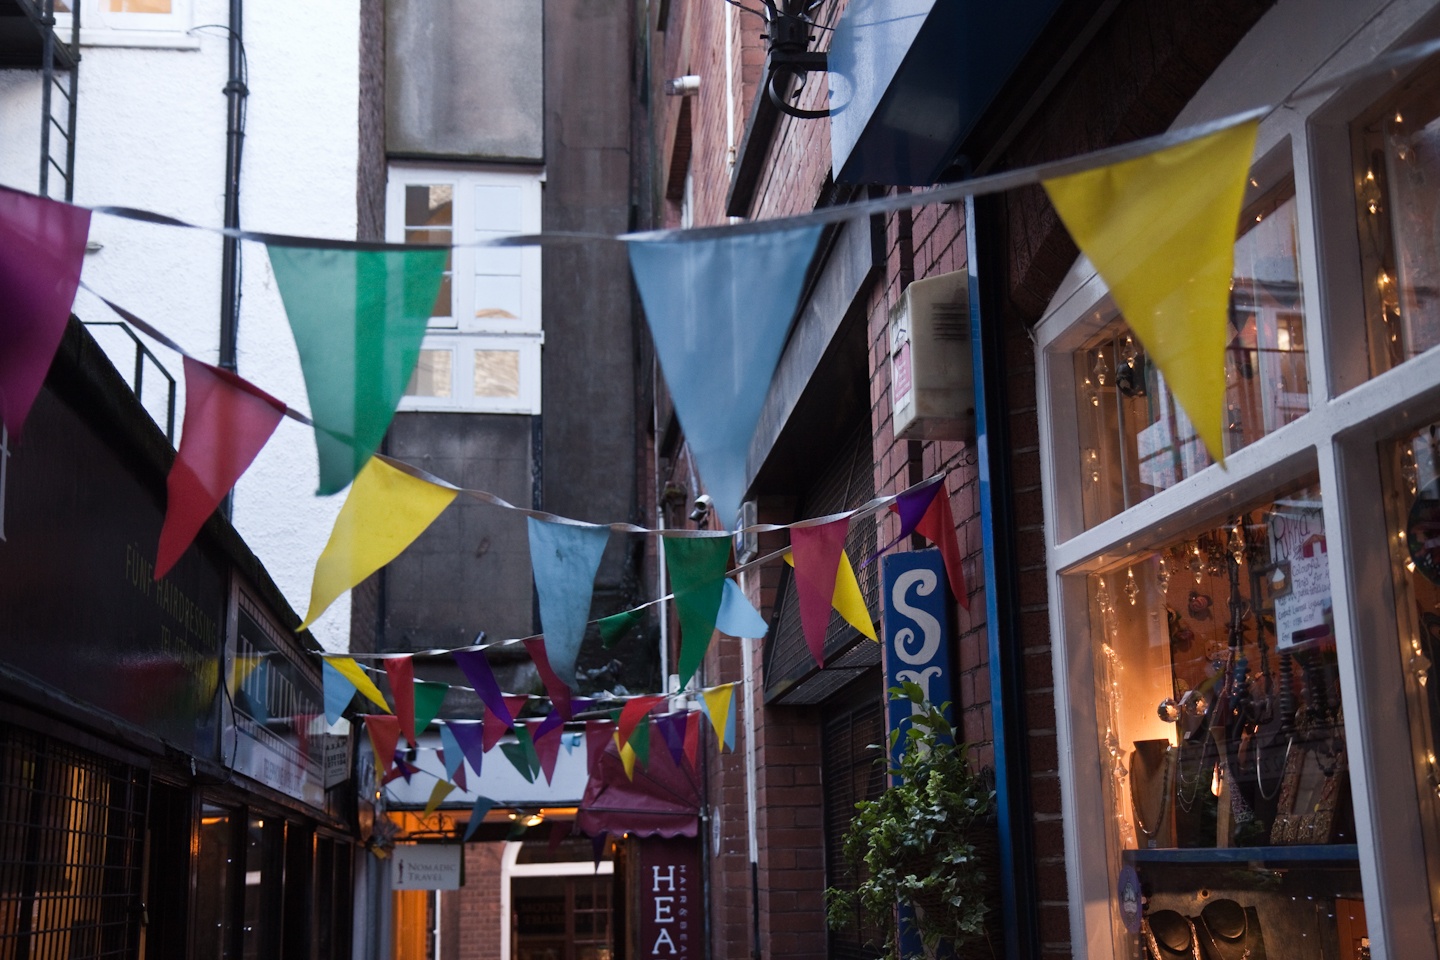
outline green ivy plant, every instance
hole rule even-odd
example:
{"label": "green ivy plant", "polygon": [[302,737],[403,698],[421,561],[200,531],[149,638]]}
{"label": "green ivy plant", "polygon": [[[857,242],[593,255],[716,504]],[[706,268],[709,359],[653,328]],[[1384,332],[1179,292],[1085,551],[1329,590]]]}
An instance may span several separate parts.
{"label": "green ivy plant", "polygon": [[[875,800],[859,802],[843,842],[843,857],[862,877],[854,891],[830,888],[826,891],[830,926],[839,929],[858,918],[885,931],[885,955],[903,960],[919,956],[935,956],[945,943],[960,956],[975,955],[965,947],[981,946],[981,955],[987,955],[986,919],[997,878],[992,876],[996,847],[995,792],[987,778],[972,769],[968,759],[970,745],[957,742],[947,716],[949,704],[931,705],[919,685],[908,682],[889,689],[891,699],[909,701],[915,710],[898,765],[890,771],[899,780]],[[914,905],[911,915],[925,952],[901,956],[898,903]],[[889,756],[894,756],[899,730],[891,732]]]}

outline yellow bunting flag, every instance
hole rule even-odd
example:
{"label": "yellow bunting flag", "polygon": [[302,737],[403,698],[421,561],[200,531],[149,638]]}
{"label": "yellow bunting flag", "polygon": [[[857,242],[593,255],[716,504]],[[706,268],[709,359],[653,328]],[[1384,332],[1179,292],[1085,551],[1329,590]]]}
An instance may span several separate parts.
{"label": "yellow bunting flag", "polygon": [[730,683],[713,688],[702,690],[706,713],[717,736],[717,752],[723,750],[726,743],[726,733],[734,695],[734,684]]}
{"label": "yellow bunting flag", "polygon": [[633,781],[637,755],[631,746],[628,742],[620,747],[619,754],[628,779]]}
{"label": "yellow bunting flag", "polygon": [[[855,572],[846,552],[842,551],[832,599],[832,606],[841,617],[863,635],[878,643],[878,637],[861,592]],[[793,553],[787,550],[783,556],[785,563],[794,567]]]}
{"label": "yellow bunting flag", "polygon": [[309,610],[300,629],[308,628],[336,598],[394,559],[428,527],[453,500],[459,491],[415,476],[373,457],[356,477],[316,567]]}
{"label": "yellow bunting flag", "polygon": [[436,810],[442,801],[456,788],[454,784],[444,780],[439,780],[435,783],[422,815],[422,819],[430,817]]}
{"label": "yellow bunting flag", "polygon": [[236,656],[232,668],[230,690],[239,690],[254,671],[264,660],[264,656]]}
{"label": "yellow bunting flag", "polygon": [[1104,280],[1127,321],[1195,427],[1212,458],[1223,463],[1224,355],[1226,347],[1234,243],[1259,121],[1253,120],[1131,160],[1042,182],[1069,233]]}
{"label": "yellow bunting flag", "polygon": [[359,664],[354,659],[347,657],[332,656],[323,658],[363,695],[386,713],[393,713],[383,695]]}

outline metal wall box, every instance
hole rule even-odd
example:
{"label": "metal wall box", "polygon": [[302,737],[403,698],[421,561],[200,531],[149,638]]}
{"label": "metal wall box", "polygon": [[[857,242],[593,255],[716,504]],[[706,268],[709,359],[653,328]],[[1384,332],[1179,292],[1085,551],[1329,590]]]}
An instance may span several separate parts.
{"label": "metal wall box", "polygon": [[1057,0],[852,0],[837,23],[829,52],[832,163],[836,182],[893,185],[928,185],[937,182],[951,162],[956,149],[995,98],[1061,3]]}
{"label": "metal wall box", "polygon": [[924,440],[974,440],[975,408],[967,276],[963,271],[912,282],[890,317],[892,422],[894,437]]}

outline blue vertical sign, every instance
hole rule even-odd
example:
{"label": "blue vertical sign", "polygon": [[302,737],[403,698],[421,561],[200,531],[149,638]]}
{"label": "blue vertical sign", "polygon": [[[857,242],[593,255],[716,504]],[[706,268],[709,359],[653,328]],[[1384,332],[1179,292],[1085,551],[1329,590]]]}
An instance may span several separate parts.
{"label": "blue vertical sign", "polygon": [[[938,549],[889,554],[882,559],[884,660],[887,690],[904,682],[916,683],[925,693],[926,699],[937,706],[952,700],[953,681],[951,664],[949,618],[950,599],[943,560]],[[912,705],[907,699],[888,703],[887,730],[905,729],[912,714]],[[896,748],[903,748],[903,733]]]}
{"label": "blue vertical sign", "polygon": [[[882,559],[882,612],[886,690],[907,681],[919,685],[928,701],[937,706],[954,700],[950,647],[949,613],[951,604],[943,558],[938,549],[889,554]],[[887,700],[887,731],[901,731],[892,750],[891,762],[897,766],[914,708],[909,700]],[[913,924],[913,908],[907,903],[897,903],[900,956],[921,955],[924,946]]]}

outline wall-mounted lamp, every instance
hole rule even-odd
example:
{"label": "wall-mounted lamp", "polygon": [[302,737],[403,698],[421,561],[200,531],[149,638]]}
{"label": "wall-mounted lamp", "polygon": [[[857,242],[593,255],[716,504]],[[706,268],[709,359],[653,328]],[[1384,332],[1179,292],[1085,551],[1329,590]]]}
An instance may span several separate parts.
{"label": "wall-mounted lamp", "polygon": [[666,88],[667,95],[685,97],[697,94],[700,88],[700,76],[692,74],[671,78],[667,83]]}
{"label": "wall-mounted lamp", "polygon": [[[811,32],[815,25],[811,13],[824,0],[763,0],[768,28],[766,38],[768,49],[765,84],[768,97],[774,106],[785,114],[801,119],[816,119],[830,116],[830,110],[806,110],[793,106],[779,88],[787,76],[799,78],[801,89],[810,72],[825,73],[828,69],[827,53],[807,49],[814,36]],[[798,95],[798,89],[789,99]]]}

